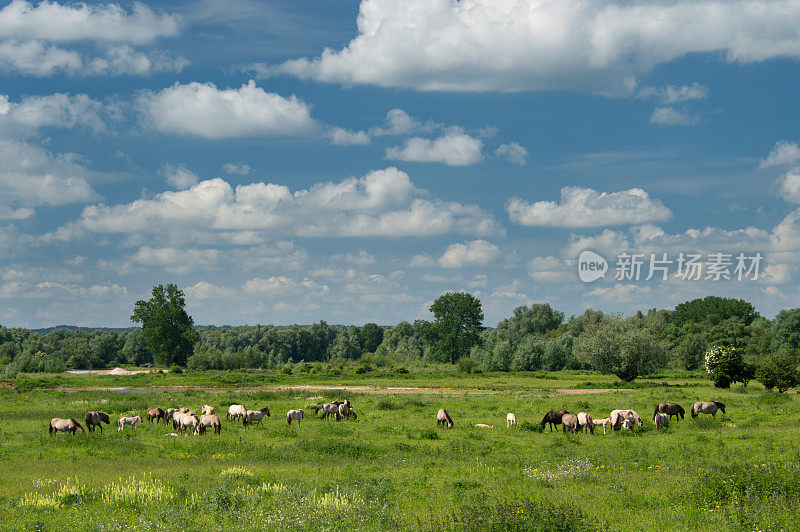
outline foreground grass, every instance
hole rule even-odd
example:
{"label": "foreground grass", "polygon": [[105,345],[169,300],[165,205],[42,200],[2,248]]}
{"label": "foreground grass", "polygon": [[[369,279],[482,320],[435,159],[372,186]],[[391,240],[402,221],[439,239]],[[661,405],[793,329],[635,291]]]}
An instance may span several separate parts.
{"label": "foreground grass", "polygon": [[[768,394],[758,385],[722,392],[686,375],[666,375],[672,386],[662,387],[657,380],[629,392],[561,396],[555,389],[593,387],[582,383],[597,382],[611,388],[614,380],[589,374],[559,373],[547,377],[507,375],[458,376],[446,372],[400,376],[348,376],[337,379],[285,376],[285,384],[328,384],[434,387],[493,390],[492,394],[349,395],[359,416],[358,422],[326,423],[312,417],[314,404],[344,396],[340,392],[283,390],[197,390],[120,393],[97,391],[0,390],[0,529],[61,530],[76,526],[91,530],[299,529],[358,530],[414,529],[441,530],[714,529],[800,530],[800,402],[796,394]],[[48,437],[46,428],[51,417],[83,417],[84,411],[100,408],[115,418],[154,406],[188,406],[195,412],[205,403],[214,405],[223,418],[222,436],[170,437],[171,428],[145,424],[134,434],[106,425],[104,433]],[[646,421],[642,429],[603,437],[532,431],[546,410],[564,408],[603,417],[616,407],[634,407]],[[668,430],[657,434],[648,419],[656,402],[675,401],[685,405],[698,400],[720,399],[728,405],[728,416],[673,422]],[[232,402],[254,408],[269,406],[273,415],[260,427],[245,428],[225,421],[224,413]],[[206,385],[217,373],[171,376],[169,386]],[[435,429],[435,413],[444,405],[456,421],[454,430]],[[282,415],[291,408],[304,408],[309,417],[298,427],[287,427]],[[514,411],[521,425],[516,429],[505,429],[505,413]],[[474,423],[495,424],[495,429],[475,429]],[[97,376],[87,382],[97,387]]]}

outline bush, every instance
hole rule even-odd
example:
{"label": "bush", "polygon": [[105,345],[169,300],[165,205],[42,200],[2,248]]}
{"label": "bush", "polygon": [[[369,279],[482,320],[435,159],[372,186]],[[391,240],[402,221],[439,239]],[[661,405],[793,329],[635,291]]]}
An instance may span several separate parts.
{"label": "bush", "polygon": [[170,373],[178,374],[182,374],[184,372],[183,368],[177,365],[172,365],[170,368]]}
{"label": "bush", "polygon": [[713,346],[705,352],[705,367],[708,378],[713,382],[715,387],[720,388],[730,388],[731,383],[741,380],[745,365],[742,356],[741,351],[733,347]]}
{"label": "bush", "polygon": [[800,381],[800,376],[797,369],[797,358],[793,355],[787,352],[781,352],[777,353],[770,357],[763,360],[759,365],[756,372],[756,379],[763,384],[768,391],[777,388],[778,392],[782,393],[789,389],[797,386]]}
{"label": "bush", "polygon": [[461,373],[466,374],[471,374],[475,373],[478,368],[478,365],[476,361],[469,357],[464,357],[458,360],[457,366],[457,370]]}

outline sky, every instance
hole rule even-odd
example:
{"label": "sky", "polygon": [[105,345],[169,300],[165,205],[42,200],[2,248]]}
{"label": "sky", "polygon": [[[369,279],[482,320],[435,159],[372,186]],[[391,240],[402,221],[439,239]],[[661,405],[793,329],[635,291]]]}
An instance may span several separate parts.
{"label": "sky", "polygon": [[487,326],[493,326],[520,306],[546,302],[569,316],[591,308],[627,314],[711,295],[748,299],[765,317],[800,304],[800,103],[800,1],[424,0],[303,1],[46,2],[0,2],[0,325],[34,328],[60,324],[129,327],[133,306],[157,284],[175,283],[186,293],[187,309],[197,324],[392,323],[430,318],[429,305],[445,291],[468,291],[482,301]]}

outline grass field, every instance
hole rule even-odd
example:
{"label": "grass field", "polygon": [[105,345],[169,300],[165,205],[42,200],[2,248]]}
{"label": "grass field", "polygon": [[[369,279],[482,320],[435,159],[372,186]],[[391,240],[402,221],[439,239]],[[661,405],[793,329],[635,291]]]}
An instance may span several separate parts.
{"label": "grass field", "polygon": [[[294,375],[199,372],[180,375],[109,376],[39,375],[20,380],[20,389],[0,388],[0,528],[12,530],[130,530],[261,529],[356,530],[560,530],[600,529],[631,530],[800,530],[800,401],[796,393],[767,393],[760,385],[716,391],[697,374],[669,374],[637,381],[631,391],[575,393],[621,386],[610,377],[587,373],[458,375],[444,370],[396,375]],[[170,437],[171,427],[143,424],[135,434],[106,425],[104,433],[48,436],[47,427],[51,417],[74,417],[83,423],[83,413],[92,409],[107,411],[114,420],[124,414],[144,413],[148,406],[187,406],[196,412],[205,403],[215,406],[223,421],[222,436]],[[605,436],[540,432],[538,423],[547,410],[562,408],[603,418],[614,408],[635,408],[645,421],[644,427]],[[325,400],[349,398],[360,418],[356,422],[323,422],[313,417],[313,406]],[[268,406],[273,414],[261,427],[242,428],[223,419],[228,405],[239,402],[252,409]],[[655,403],[675,401],[687,408],[686,419],[657,434],[650,419]],[[691,419],[687,412],[692,401],[714,399],[727,403],[726,417]],[[456,422],[453,430],[436,429],[435,416],[439,407],[447,407]],[[290,408],[304,408],[308,417],[300,427],[287,427],[284,416]],[[80,389],[121,386],[157,390],[138,393]],[[506,412],[515,412],[521,426],[506,430]],[[73,392],[42,390],[41,386],[79,389]],[[494,429],[476,429],[475,423],[494,424]],[[343,392],[340,385],[359,390]],[[392,394],[388,387],[405,388]]]}

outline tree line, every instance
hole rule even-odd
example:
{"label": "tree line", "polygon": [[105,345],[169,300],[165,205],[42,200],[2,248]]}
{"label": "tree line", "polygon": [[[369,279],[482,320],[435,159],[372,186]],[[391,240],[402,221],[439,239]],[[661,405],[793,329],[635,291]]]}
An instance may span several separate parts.
{"label": "tree line", "polygon": [[151,299],[137,302],[131,319],[143,328],[125,331],[56,329],[45,333],[0,326],[0,366],[6,378],[21,372],[56,372],[69,368],[82,369],[101,368],[121,364],[168,366],[177,365],[197,369],[281,368],[302,362],[342,363],[353,360],[376,365],[415,367],[429,362],[456,364],[461,372],[490,371],[554,371],[564,369],[590,369],[616,375],[623,382],[667,368],[703,369],[718,387],[755,378],[782,391],[797,381],[797,364],[800,351],[800,308],[782,310],[772,321],[765,318],[748,301],[711,296],[682,303],[673,310],[653,309],[627,317],[592,309],[569,318],[546,303],[519,307],[494,328],[485,328],[480,300],[467,293],[445,293],[431,305],[434,320],[403,321],[390,327],[371,323],[360,326],[331,325],[321,321],[312,325],[196,327],[186,312],[183,293],[173,285],[154,287]]}

